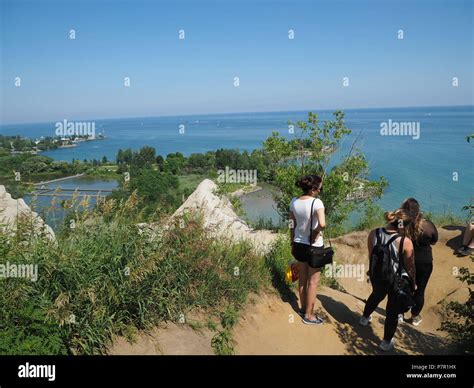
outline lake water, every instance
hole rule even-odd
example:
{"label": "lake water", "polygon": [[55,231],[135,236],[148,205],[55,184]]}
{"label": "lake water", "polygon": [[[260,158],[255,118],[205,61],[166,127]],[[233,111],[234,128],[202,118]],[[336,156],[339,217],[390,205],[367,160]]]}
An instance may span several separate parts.
{"label": "lake water", "polygon": [[281,222],[279,213],[278,213],[276,204],[273,200],[273,195],[279,191],[274,187],[264,183],[259,183],[263,190],[252,192],[241,197],[240,200],[247,219],[253,222],[257,222],[261,219],[270,220],[274,226],[278,226]]}
{"label": "lake water", "polygon": [[[89,200],[89,210],[95,206],[97,198],[89,192],[80,190],[97,190],[101,189],[108,190],[114,190],[118,185],[117,181],[113,180],[108,180],[100,178],[88,177],[83,176],[54,182],[44,185],[44,188],[55,189],[59,187],[63,189],[78,189],[78,197],[76,201],[78,206],[78,211],[83,209],[79,204],[85,197],[83,196],[88,196]],[[33,208],[53,229],[58,230],[62,225],[67,211],[63,209],[62,204],[63,200],[72,200],[70,196],[64,194],[73,194],[70,192],[66,193],[62,192],[54,196],[57,198],[53,201],[53,197],[47,196],[36,196],[28,195],[24,197],[25,202]]]}
{"label": "lake water", "polygon": [[[466,136],[474,132],[474,106],[456,107],[392,108],[380,109],[346,109],[346,124],[354,132],[343,141],[341,154],[348,150],[357,134],[361,136],[360,147],[370,164],[370,178],[385,177],[390,185],[380,203],[386,209],[394,209],[407,197],[411,196],[419,199],[425,211],[461,213],[461,207],[468,203],[473,194],[473,145],[466,142]],[[153,146],[162,155],[179,151],[186,155],[222,148],[233,148],[243,150],[251,150],[261,147],[262,143],[274,130],[289,138],[293,136],[288,130],[288,121],[306,120],[307,112],[271,112],[267,113],[255,113],[138,118],[107,120],[95,120],[97,130],[105,133],[108,139],[81,143],[77,147],[50,151],[43,153],[57,160],[88,159],[115,158],[118,149],[130,148],[137,149],[145,145]],[[54,136],[54,123],[22,125],[5,125],[0,127],[0,134],[17,134],[30,137]],[[413,123],[420,127],[420,135],[417,140],[412,136],[381,136],[381,124],[390,122],[395,123]],[[322,120],[331,119],[331,111],[315,111]],[[184,125],[184,134],[179,133],[180,125]]]}

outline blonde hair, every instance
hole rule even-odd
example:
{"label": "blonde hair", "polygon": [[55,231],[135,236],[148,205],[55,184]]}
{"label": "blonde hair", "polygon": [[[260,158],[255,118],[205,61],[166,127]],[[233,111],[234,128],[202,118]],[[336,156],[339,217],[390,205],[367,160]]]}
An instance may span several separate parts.
{"label": "blonde hair", "polygon": [[390,224],[395,227],[399,229],[404,229],[409,225],[410,225],[413,220],[412,214],[403,209],[396,209],[398,210],[386,212],[384,215],[385,220]]}

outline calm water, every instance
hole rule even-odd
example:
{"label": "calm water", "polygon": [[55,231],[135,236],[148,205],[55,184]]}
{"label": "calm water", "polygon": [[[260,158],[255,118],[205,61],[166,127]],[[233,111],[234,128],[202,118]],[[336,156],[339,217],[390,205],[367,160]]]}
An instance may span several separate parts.
{"label": "calm water", "polygon": [[[384,176],[391,184],[380,204],[386,208],[395,208],[409,195],[420,200],[425,210],[440,212],[448,210],[458,213],[473,195],[473,147],[465,141],[467,135],[474,132],[474,106],[464,107],[435,107],[346,110],[346,124],[354,133],[343,142],[342,151],[348,150],[355,136],[360,133],[362,139],[359,145],[370,163],[370,178]],[[81,143],[78,147],[44,152],[55,160],[89,159],[106,157],[113,160],[118,149],[131,147],[137,149],[145,145],[153,146],[162,155],[178,151],[186,155],[221,148],[234,148],[242,150],[251,150],[261,147],[262,143],[274,130],[289,138],[287,121],[306,120],[307,112],[278,112],[274,113],[255,113],[105,120],[96,120],[97,131],[105,131],[107,139],[98,141]],[[409,136],[380,136],[380,124],[389,120],[396,122],[417,122],[420,126],[420,138],[416,140]],[[18,134],[31,137],[54,136],[54,123],[27,125],[5,125],[0,128],[2,134]],[[318,111],[322,120],[331,118],[331,111]],[[179,134],[179,125],[185,125],[185,134]],[[457,174],[458,180],[453,180],[453,174]]]}
{"label": "calm water", "polygon": [[262,219],[267,220],[271,220],[273,225],[277,226],[281,223],[280,216],[277,210],[277,206],[273,199],[273,195],[279,191],[274,187],[265,183],[261,183],[262,190],[252,192],[241,197],[240,200],[247,219],[251,221],[256,222]]}
{"label": "calm water", "polygon": [[[36,196],[28,195],[24,197],[25,202],[34,208],[53,229],[57,230],[62,226],[66,211],[62,208],[61,203],[65,200],[71,200],[71,197],[60,194],[56,196],[56,200],[52,202],[52,197],[46,196]],[[89,195],[89,209],[94,208],[96,201],[96,197],[89,192],[82,191],[79,189],[95,190],[102,189],[111,190],[117,187],[117,181],[90,177],[78,177],[51,183],[44,185],[47,188],[55,189],[59,187],[65,189],[77,189],[80,196],[76,199],[77,204],[83,200],[85,195]],[[78,211],[84,208],[79,206]],[[66,194],[72,194],[71,192]]]}

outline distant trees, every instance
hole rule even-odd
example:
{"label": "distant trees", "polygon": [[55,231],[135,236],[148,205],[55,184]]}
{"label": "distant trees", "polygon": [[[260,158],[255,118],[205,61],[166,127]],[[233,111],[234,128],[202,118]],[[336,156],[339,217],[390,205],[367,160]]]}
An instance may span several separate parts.
{"label": "distant trees", "polygon": [[260,178],[265,179],[270,177],[269,170],[270,160],[262,150],[255,150],[251,152],[231,149],[220,149],[216,151],[209,151],[205,153],[194,153],[187,157],[179,152],[168,154],[165,159],[160,155],[156,155],[155,148],[146,146],[137,151],[129,149],[119,150],[117,154],[116,160],[119,167],[119,172],[130,171],[137,168],[156,166],[157,170],[175,175],[190,174],[208,174],[216,170],[228,168],[233,169],[243,169],[252,170],[256,169]]}
{"label": "distant trees", "polygon": [[176,175],[178,175],[182,173],[186,162],[186,160],[182,153],[178,152],[174,153],[172,153],[168,154],[164,163],[164,171]]}
{"label": "distant trees", "polygon": [[137,174],[132,174],[130,178],[129,189],[130,192],[137,190],[139,197],[149,203],[160,201],[172,204],[177,203],[176,199],[180,200],[180,198],[174,198],[179,186],[178,178],[174,175],[165,172],[161,172],[148,168],[140,170]]}
{"label": "distant trees", "polygon": [[10,136],[0,135],[0,154],[7,152],[10,153],[11,151],[22,152],[26,152],[36,150],[45,150],[54,149],[58,148],[57,138],[49,137],[44,137],[36,141],[32,139],[19,136]]}
{"label": "distant trees", "polygon": [[208,152],[204,154],[202,153],[194,153],[189,156],[186,163],[186,171],[190,173],[204,174],[208,173],[216,168],[216,157],[215,152]]}

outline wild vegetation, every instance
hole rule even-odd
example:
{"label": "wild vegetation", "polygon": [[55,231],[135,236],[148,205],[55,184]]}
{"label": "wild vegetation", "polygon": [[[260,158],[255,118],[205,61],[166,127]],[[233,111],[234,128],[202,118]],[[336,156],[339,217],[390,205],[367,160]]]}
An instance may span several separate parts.
{"label": "wild vegetation", "polygon": [[149,328],[164,321],[183,322],[190,310],[199,309],[217,318],[216,337],[213,342],[218,352],[228,353],[232,351],[229,333],[234,314],[245,301],[248,293],[259,289],[267,280],[263,260],[255,255],[247,243],[229,245],[210,237],[202,227],[199,218],[186,218],[184,228],[174,223],[153,238],[136,225],[142,217],[137,207],[138,197],[135,191],[127,200],[119,202],[113,199],[100,203],[93,212],[76,213],[74,227],[58,236],[57,244],[33,238],[27,233],[28,221],[21,225],[18,235],[0,234],[2,262],[38,265],[39,274],[37,282],[19,278],[8,278],[0,280],[0,297],[3,301],[0,310],[0,354],[103,354],[114,333],[130,336],[137,330]]}
{"label": "wild vegetation", "polygon": [[[442,322],[441,329],[447,332],[452,340],[462,351],[471,352],[474,350],[474,292],[473,288],[474,280],[474,274],[467,267],[460,267],[459,272],[458,279],[467,287],[469,294],[468,300],[464,304],[456,301],[452,301],[445,306],[445,312],[446,316],[444,321]],[[462,208],[468,213],[468,222],[474,222],[474,206],[471,202]],[[470,134],[466,139],[469,143],[474,138],[474,134]],[[472,253],[469,258],[472,261],[474,261],[474,256]]]}
{"label": "wild vegetation", "polygon": [[[32,237],[28,222],[21,222],[15,235],[0,232],[0,255],[2,262],[38,264],[39,274],[38,282],[17,278],[0,279],[0,354],[100,354],[105,352],[114,334],[132,337],[137,330],[150,328],[166,321],[185,323],[189,312],[198,309],[210,316],[207,326],[216,332],[212,344],[217,354],[233,353],[232,330],[248,294],[271,285],[284,292],[290,292],[293,288],[284,282],[284,273],[291,255],[286,229],[265,258],[257,256],[246,242],[228,244],[210,236],[197,216],[186,219],[184,225],[165,221],[204,177],[216,178],[218,170],[227,168],[258,171],[258,177],[278,187],[282,193],[276,198],[282,215],[286,214],[289,200],[299,192],[294,183],[302,174],[315,173],[325,177],[322,198],[326,206],[332,236],[348,231],[341,226],[352,211],[358,209],[361,215],[355,229],[363,230],[382,224],[383,211],[375,202],[388,184],[382,177],[376,181],[368,181],[369,165],[355,145],[348,154],[336,160],[332,159],[342,140],[351,131],[345,127],[343,112],[335,112],[334,120],[320,124],[317,115],[310,113],[307,122],[296,123],[301,133],[290,142],[276,133],[266,140],[263,148],[250,153],[224,149],[186,157],[178,152],[162,157],[151,146],[136,150],[119,150],[116,160],[56,162],[46,156],[29,154],[12,154],[0,148],[0,183],[18,195],[22,194],[17,182],[12,181],[12,171],[21,171],[23,178],[21,182],[41,180],[44,176],[70,175],[84,172],[89,175],[116,177],[121,185],[111,196],[91,210],[72,206],[56,243]],[[468,305],[453,304],[449,306],[451,315],[443,327],[455,340],[472,345],[472,290]],[[223,195],[241,188],[241,184],[228,183],[220,186],[219,193]],[[140,224],[153,221],[161,226],[159,232],[152,233]],[[362,188],[366,201],[348,201],[349,196]],[[322,284],[338,289],[339,284],[333,279],[323,277]],[[271,227],[263,218],[253,225],[258,229]],[[463,271],[461,280],[472,284],[472,275]],[[460,222],[446,213],[442,221]],[[233,200],[234,206],[238,212],[239,200]]]}

